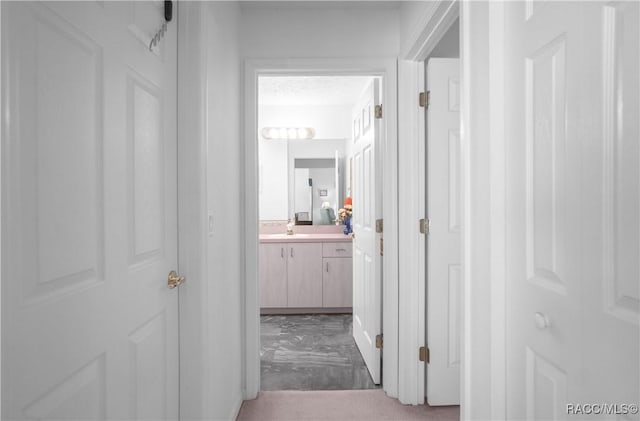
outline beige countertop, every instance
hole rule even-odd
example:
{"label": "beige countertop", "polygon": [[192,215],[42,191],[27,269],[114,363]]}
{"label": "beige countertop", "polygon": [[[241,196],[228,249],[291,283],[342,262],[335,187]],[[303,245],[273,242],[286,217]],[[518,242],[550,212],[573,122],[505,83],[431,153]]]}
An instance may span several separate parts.
{"label": "beige countertop", "polygon": [[285,233],[279,233],[277,234],[260,234],[259,238],[261,243],[280,243],[303,242],[352,242],[351,236],[340,233],[297,233],[292,235],[288,235]]}

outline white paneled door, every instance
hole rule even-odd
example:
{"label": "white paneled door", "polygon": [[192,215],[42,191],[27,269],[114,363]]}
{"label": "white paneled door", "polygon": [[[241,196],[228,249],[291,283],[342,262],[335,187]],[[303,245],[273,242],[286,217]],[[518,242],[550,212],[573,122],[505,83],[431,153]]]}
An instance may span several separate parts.
{"label": "white paneled door", "polygon": [[[639,415],[625,412],[624,405],[638,404],[639,388],[640,264],[640,157],[638,121],[639,105],[639,2],[514,2],[505,4],[505,103],[507,207],[507,419],[555,420],[576,418],[621,419],[637,420]],[[580,404],[610,404],[596,415],[580,415]]]}
{"label": "white paneled door", "polygon": [[353,231],[355,235],[353,241],[353,335],[374,382],[380,385],[381,361],[380,349],[376,347],[376,335],[381,334],[381,251],[379,247],[380,234],[376,233],[376,218],[381,218],[381,198],[375,186],[382,186],[379,168],[376,164],[376,147],[379,143],[379,120],[375,118],[375,105],[380,103],[380,88],[378,79],[374,79],[363,93],[352,114],[353,128],[353,156],[354,168],[352,192],[353,200]]}
{"label": "white paneled door", "polygon": [[150,37],[163,23],[163,2],[2,2],[2,335],[2,419],[178,419],[178,356],[177,291],[167,288],[168,273],[176,267],[176,29],[175,18],[157,49],[149,51]]}
{"label": "white paneled door", "polygon": [[456,405],[460,403],[460,304],[461,270],[460,209],[461,197],[460,182],[461,178],[459,60],[437,58],[427,61],[427,87],[430,93],[430,101],[427,113],[427,187],[427,214],[431,222],[428,238],[427,257],[427,339],[430,355],[427,365],[427,400],[430,405]]}

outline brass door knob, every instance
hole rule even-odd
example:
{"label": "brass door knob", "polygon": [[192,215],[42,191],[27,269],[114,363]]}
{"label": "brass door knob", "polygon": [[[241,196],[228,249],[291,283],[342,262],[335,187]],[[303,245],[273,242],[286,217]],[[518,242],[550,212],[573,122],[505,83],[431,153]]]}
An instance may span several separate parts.
{"label": "brass door knob", "polygon": [[171,290],[179,286],[185,282],[185,278],[182,276],[178,276],[177,272],[176,271],[172,271],[169,273],[168,280],[168,286]]}

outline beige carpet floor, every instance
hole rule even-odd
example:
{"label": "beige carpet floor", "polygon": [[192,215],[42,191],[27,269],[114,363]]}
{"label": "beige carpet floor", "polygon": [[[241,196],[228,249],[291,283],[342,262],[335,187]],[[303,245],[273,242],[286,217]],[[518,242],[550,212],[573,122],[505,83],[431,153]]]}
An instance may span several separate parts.
{"label": "beige carpet floor", "polygon": [[413,420],[430,421],[440,421],[459,420],[459,406],[437,407],[431,407],[427,405],[414,406],[401,404],[398,400],[390,398],[381,390],[315,391],[270,391],[260,392],[257,399],[244,402],[237,418],[238,421],[301,421],[305,420],[324,421],[348,421],[365,420],[369,421],[386,420],[409,421]]}

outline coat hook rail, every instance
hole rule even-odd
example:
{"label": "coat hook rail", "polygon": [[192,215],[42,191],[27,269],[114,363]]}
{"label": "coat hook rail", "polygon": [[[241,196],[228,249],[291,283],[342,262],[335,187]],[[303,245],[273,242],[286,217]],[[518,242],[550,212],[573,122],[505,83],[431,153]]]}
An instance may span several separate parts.
{"label": "coat hook rail", "polygon": [[160,28],[152,38],[149,45],[149,50],[152,51],[155,46],[158,45],[166,33],[168,24],[172,19],[172,0],[164,0],[164,19],[165,19]]}

